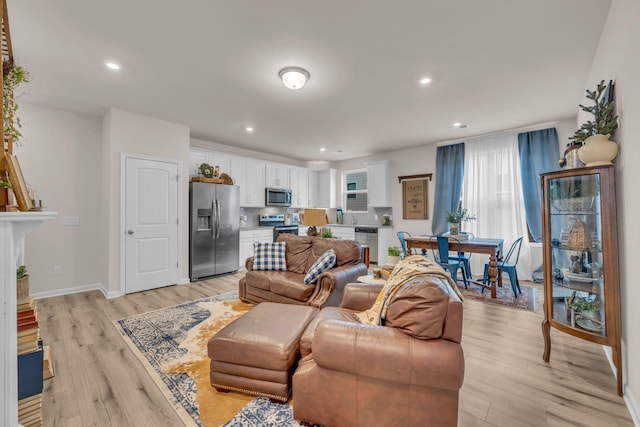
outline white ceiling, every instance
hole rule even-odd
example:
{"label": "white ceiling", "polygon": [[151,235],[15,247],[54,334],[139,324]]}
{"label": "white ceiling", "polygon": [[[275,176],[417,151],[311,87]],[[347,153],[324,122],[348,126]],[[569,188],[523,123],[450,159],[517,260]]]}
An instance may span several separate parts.
{"label": "white ceiling", "polygon": [[[365,0],[268,0],[120,0],[98,1],[76,0],[7,0],[15,62],[28,68],[32,79],[22,100],[102,117],[110,106],[190,126],[192,137],[302,160],[344,160],[388,150],[454,139],[574,117],[583,98],[587,78],[610,3],[606,0]],[[304,66],[312,76],[303,90],[291,91],[283,87],[277,72],[285,66]],[[106,59],[121,63],[122,70],[114,73],[103,66]],[[433,77],[433,83],[423,87],[417,81],[423,76]],[[467,129],[450,129],[454,120],[469,124]],[[252,135],[243,131],[247,124],[256,127]]]}

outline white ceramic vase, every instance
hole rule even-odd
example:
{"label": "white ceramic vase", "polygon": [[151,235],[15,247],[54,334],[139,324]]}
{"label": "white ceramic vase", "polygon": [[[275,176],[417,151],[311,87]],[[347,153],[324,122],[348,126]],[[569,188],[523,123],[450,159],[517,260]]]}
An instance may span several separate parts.
{"label": "white ceramic vase", "polygon": [[596,166],[611,165],[613,159],[617,156],[618,150],[618,145],[616,142],[609,140],[609,134],[596,134],[586,139],[584,144],[578,151],[578,155],[587,167],[592,166]]}

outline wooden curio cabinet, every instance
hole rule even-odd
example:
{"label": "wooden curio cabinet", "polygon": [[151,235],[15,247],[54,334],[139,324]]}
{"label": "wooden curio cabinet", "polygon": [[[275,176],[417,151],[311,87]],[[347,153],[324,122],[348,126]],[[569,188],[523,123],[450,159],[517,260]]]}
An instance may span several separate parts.
{"label": "wooden curio cabinet", "polygon": [[544,306],[545,318],[542,324],[545,347],[543,359],[549,361],[551,350],[550,327],[583,339],[611,347],[617,372],[618,394],[622,397],[622,368],[621,364],[618,253],[615,192],[615,171],[613,166],[599,166],[578,168],[542,174],[541,179],[543,204],[544,292]]}

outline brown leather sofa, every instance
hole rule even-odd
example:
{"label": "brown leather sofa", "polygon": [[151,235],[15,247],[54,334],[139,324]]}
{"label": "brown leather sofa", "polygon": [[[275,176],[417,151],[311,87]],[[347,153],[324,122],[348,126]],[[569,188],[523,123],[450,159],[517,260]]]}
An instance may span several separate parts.
{"label": "brown leather sofa", "polygon": [[[358,276],[367,275],[367,268],[362,262],[362,246],[357,242],[352,240],[330,239],[314,236],[298,236],[290,234],[280,234],[277,240],[286,242],[286,261],[288,271],[252,271],[254,257],[247,258],[245,265],[248,273],[239,281],[239,296],[242,301],[255,303],[266,302],[273,302],[308,305],[320,308],[326,306],[338,306],[341,300],[344,287],[347,283],[356,282]],[[304,284],[304,278],[307,272],[316,260],[330,248],[333,248],[336,254],[336,266],[322,273],[314,284]]]}
{"label": "brown leather sofa", "polygon": [[293,404],[294,418],[302,422],[334,427],[379,426],[457,426],[459,390],[464,379],[464,360],[461,342],[463,309],[461,300],[448,284],[436,278],[416,278],[402,287],[393,298],[389,306],[385,326],[364,325],[357,322],[352,314],[371,307],[380,289],[380,285],[350,284],[345,289],[341,307],[325,307],[309,324],[302,336],[300,344],[302,359],[293,377]]}

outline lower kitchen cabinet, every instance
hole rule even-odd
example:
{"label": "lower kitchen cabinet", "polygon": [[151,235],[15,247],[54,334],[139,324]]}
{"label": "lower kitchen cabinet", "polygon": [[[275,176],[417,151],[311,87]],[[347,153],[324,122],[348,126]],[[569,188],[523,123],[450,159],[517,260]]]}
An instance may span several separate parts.
{"label": "lower kitchen cabinet", "polygon": [[266,229],[242,230],[240,231],[239,252],[239,270],[245,270],[245,263],[247,258],[253,256],[254,252],[254,242],[266,242],[268,243],[273,242],[273,228],[264,228]]}

